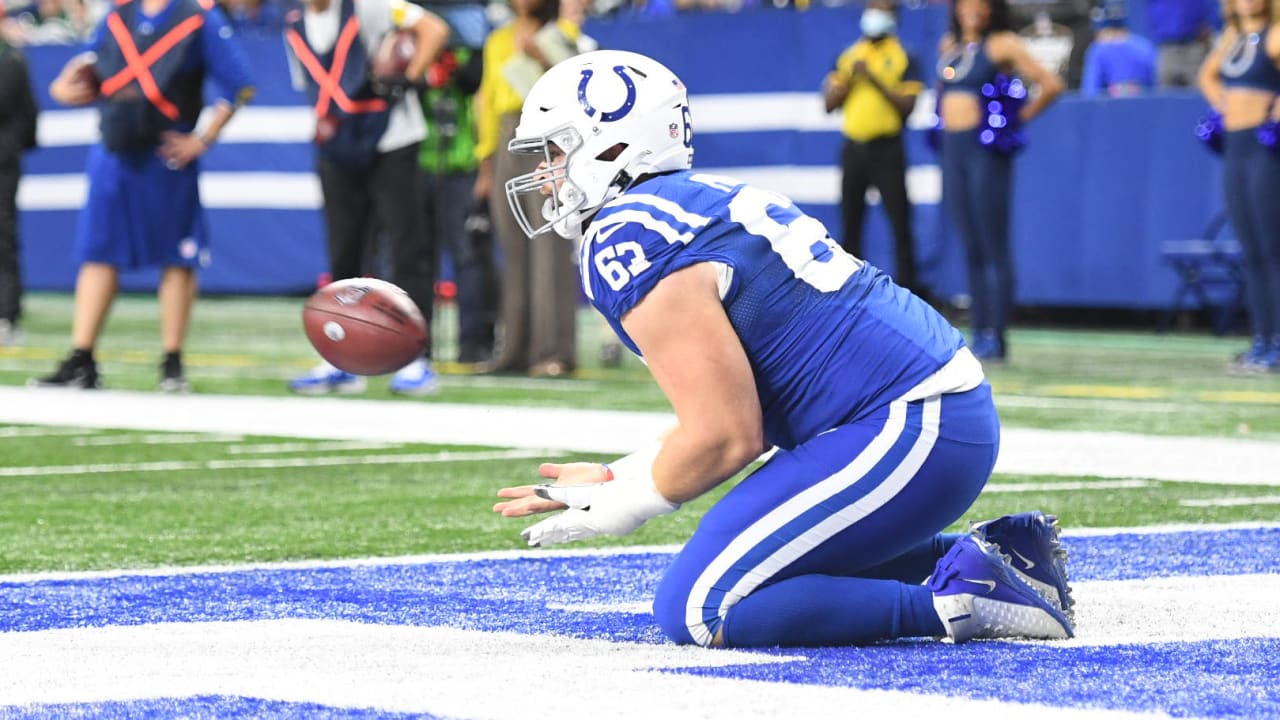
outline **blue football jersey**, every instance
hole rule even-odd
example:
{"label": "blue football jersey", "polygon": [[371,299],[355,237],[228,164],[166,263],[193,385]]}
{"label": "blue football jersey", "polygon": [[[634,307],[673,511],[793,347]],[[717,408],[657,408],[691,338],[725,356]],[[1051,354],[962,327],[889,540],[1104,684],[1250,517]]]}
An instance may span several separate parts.
{"label": "blue football jersey", "polygon": [[[879,269],[842,251],[819,221],[803,213],[786,197],[722,177],[685,171],[651,177],[602,207],[588,226],[580,253],[584,291],[632,352],[640,352],[621,326],[621,319],[666,275],[697,263],[712,262],[722,266],[722,303],[751,363],[761,404],[767,442],[787,449],[893,401],[942,367],[963,345],[962,335],[926,303],[895,284]],[[678,327],[682,318],[672,317],[672,327]]]}

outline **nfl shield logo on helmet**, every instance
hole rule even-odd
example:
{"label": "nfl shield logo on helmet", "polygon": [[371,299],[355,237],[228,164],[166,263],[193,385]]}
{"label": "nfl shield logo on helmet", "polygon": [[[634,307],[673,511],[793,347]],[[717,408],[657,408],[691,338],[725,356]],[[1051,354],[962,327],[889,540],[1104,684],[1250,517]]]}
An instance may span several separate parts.
{"label": "nfl shield logo on helmet", "polygon": [[669,136],[673,139],[680,137],[680,127],[675,123],[670,123],[668,127],[669,132]]}

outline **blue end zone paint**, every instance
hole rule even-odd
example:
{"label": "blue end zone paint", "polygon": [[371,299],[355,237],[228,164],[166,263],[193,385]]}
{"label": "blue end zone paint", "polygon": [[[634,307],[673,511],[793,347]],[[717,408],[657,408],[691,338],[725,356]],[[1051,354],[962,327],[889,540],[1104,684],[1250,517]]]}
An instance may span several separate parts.
{"label": "blue end zone paint", "polygon": [[150,717],[182,718],[186,720],[217,720],[230,717],[257,718],[269,717],[275,720],[365,720],[371,718],[390,720],[446,720],[436,715],[392,713],[370,709],[335,708],[313,703],[296,703],[227,696],[200,696],[189,698],[167,698],[121,702],[58,704],[28,708],[0,707],[0,720],[74,720],[94,718],[127,718]]}
{"label": "blue end zone paint", "polygon": [[[671,556],[648,554],[595,557],[539,557],[400,565],[242,571],[154,577],[144,576],[0,584],[0,631],[175,622],[307,618],[560,635],[643,643],[665,642],[649,614],[557,610],[548,606],[647,603]],[[958,647],[929,641],[891,643],[870,648],[839,648],[799,651],[808,660],[754,666],[676,671],[694,675],[920,692],[1076,707],[1095,707],[1198,716],[1280,717],[1280,700],[1275,659],[1280,656],[1280,638],[1095,647],[985,642]],[[1155,577],[1268,573],[1280,572],[1280,528],[1068,538],[1073,580],[1122,580]],[[308,706],[287,704],[266,709],[240,705],[259,702],[235,697],[123,703],[109,713],[100,703],[39,709],[37,717],[74,716],[76,712],[112,716],[166,714],[164,702],[184,703],[175,714],[196,716],[315,715]],[[330,717],[365,717],[357,711],[335,711]],[[1169,622],[1195,622],[1195,618],[1169,618]]]}
{"label": "blue end zone paint", "polygon": [[686,668],[674,672],[701,676],[868,688],[1051,705],[1165,713],[1175,716],[1257,718],[1280,718],[1280,696],[1275,659],[1280,656],[1280,638],[1141,645],[1061,648],[1036,644],[984,642],[956,646],[929,641],[892,643],[863,649],[835,648],[803,651],[808,662],[710,668]]}

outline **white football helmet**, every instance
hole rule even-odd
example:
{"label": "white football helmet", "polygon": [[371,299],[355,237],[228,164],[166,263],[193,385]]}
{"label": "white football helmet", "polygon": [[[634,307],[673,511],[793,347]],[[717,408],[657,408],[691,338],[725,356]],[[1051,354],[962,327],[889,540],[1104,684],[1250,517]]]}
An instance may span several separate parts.
{"label": "white football helmet", "polygon": [[[643,174],[684,169],[692,164],[692,127],[686,87],[668,68],[648,57],[627,51],[601,50],[574,56],[550,68],[529,91],[509,150],[514,153],[542,155],[542,168],[507,181],[505,189],[513,214],[526,234],[531,238],[554,228],[563,238],[578,238],[585,219]],[[519,200],[523,194],[540,193],[548,182],[560,188],[544,200],[541,223],[527,217]],[[564,154],[554,163],[552,144]]]}

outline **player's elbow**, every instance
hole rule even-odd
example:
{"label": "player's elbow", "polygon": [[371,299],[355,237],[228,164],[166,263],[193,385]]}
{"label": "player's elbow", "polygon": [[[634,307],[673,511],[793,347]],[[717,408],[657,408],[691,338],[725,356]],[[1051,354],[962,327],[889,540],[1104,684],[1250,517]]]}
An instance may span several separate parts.
{"label": "player's elbow", "polygon": [[719,469],[723,475],[727,477],[737,473],[759,457],[766,450],[762,427],[757,423],[742,422],[722,429],[708,442],[714,449],[714,454],[719,460]]}

